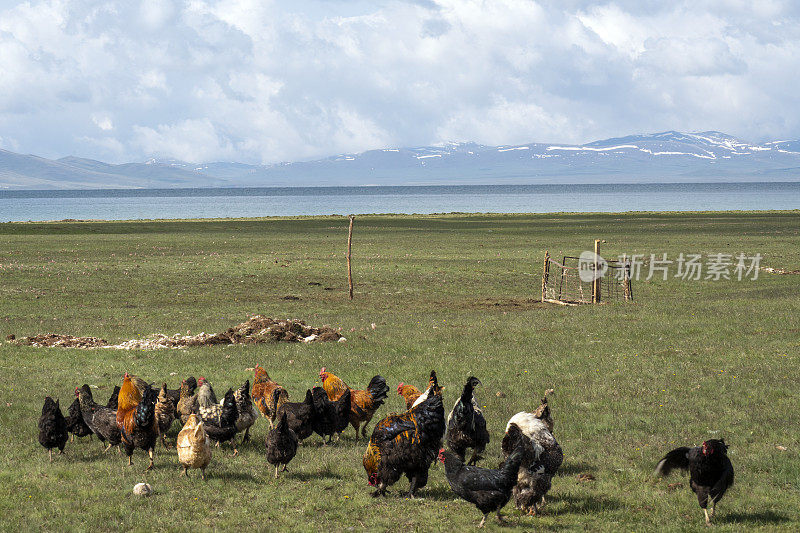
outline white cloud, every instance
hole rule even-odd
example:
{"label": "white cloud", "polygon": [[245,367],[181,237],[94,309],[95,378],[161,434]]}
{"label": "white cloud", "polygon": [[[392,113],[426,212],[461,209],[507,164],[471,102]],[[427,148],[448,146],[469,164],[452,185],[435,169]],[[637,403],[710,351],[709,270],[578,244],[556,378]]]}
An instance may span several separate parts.
{"label": "white cloud", "polygon": [[133,4],[96,0],[31,0],[0,8],[0,135],[4,146],[47,156],[75,155],[124,161],[159,156],[202,162],[217,159],[265,162],[302,159],[387,146],[420,145],[451,140],[472,140],[489,144],[514,144],[534,141],[581,142],[614,135],[670,129],[718,129],[756,141],[769,137],[800,138],[800,110],[794,80],[800,60],[800,6],[784,1],[709,0],[673,3],[650,0],[494,0],[393,0],[334,2],[275,0],[147,0]]}
{"label": "white cloud", "polygon": [[113,123],[111,118],[107,115],[99,113],[93,113],[91,117],[92,120],[99,129],[104,131],[108,131],[113,129]]}
{"label": "white cloud", "polygon": [[170,157],[185,161],[192,162],[209,160],[229,159],[233,153],[233,148],[230,142],[218,133],[213,123],[207,119],[190,119],[171,125],[159,125],[154,128],[143,126],[133,126],[134,135],[132,142],[141,148],[143,152],[162,157]]}

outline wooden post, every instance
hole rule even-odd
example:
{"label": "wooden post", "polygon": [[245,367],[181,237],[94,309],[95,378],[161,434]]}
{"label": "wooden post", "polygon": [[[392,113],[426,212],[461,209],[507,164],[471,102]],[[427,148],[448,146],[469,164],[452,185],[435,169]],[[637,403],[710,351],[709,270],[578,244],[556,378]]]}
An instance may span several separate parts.
{"label": "wooden post", "polygon": [[353,284],[351,264],[351,250],[352,238],[354,219],[354,215],[351,214],[349,217],[349,227],[348,236],[347,257],[348,278],[349,290],[349,299],[352,300],[353,298]]}
{"label": "wooden post", "polygon": [[601,299],[601,278],[597,275],[600,269],[599,260],[600,244],[600,240],[596,238],[594,246],[594,275],[595,277],[593,282],[592,297],[592,303],[599,303]]}
{"label": "wooden post", "polygon": [[542,291],[541,300],[543,303],[546,299],[546,290],[547,284],[549,280],[549,251],[546,251],[545,254],[543,271],[542,280]]}
{"label": "wooden post", "polygon": [[623,256],[623,266],[622,264],[623,272],[623,284],[624,300],[627,301],[631,300],[630,289],[629,268],[626,253]]}

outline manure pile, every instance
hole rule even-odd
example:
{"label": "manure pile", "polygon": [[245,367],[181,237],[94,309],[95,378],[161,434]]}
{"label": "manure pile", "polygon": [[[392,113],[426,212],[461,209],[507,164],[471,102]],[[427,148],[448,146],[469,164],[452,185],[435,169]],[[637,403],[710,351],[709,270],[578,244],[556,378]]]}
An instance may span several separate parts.
{"label": "manure pile", "polygon": [[302,320],[290,319],[275,319],[256,314],[246,321],[219,333],[213,334],[203,332],[195,335],[173,335],[155,334],[145,338],[133,339],[116,344],[110,344],[106,340],[95,337],[81,337],[59,334],[40,334],[13,340],[16,344],[38,347],[61,347],[86,349],[97,348],[120,349],[146,349],[179,348],[199,346],[266,343],[271,342],[321,342],[332,341],[341,342],[346,340],[337,330],[328,326],[317,327],[309,326]]}

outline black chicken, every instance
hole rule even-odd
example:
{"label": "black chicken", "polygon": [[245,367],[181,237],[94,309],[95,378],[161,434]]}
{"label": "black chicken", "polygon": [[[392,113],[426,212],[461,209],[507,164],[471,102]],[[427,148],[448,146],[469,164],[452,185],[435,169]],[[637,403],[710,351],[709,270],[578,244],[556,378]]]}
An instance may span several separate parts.
{"label": "black chicken", "polygon": [[75,399],[70,405],[68,409],[68,415],[66,418],[66,426],[67,430],[71,435],[71,441],[73,441],[76,436],[80,438],[87,436],[91,436],[93,432],[85,422],[80,407],[80,403],[78,397],[78,388],[75,389]]}
{"label": "black chicken", "polygon": [[447,419],[447,430],[446,439],[448,447],[464,462],[467,448],[473,448],[473,453],[467,464],[473,465],[483,457],[480,456],[491,439],[486,428],[486,421],[474,397],[474,388],[481,383],[479,379],[473,376],[468,378],[461,396],[455,404]]}
{"label": "black chicken", "polygon": [[115,385],[113,390],[107,402],[106,407],[107,407],[115,411],[117,410],[118,402],[118,398],[120,390],[120,385]]}
{"label": "black chicken", "polygon": [[40,444],[48,450],[49,454],[50,462],[52,462],[52,449],[57,447],[62,455],[68,438],[66,421],[60,409],[59,400],[53,401],[52,397],[46,396],[38,424],[39,433],[38,437]]}
{"label": "black chicken", "polygon": [[339,434],[345,430],[349,423],[349,416],[351,408],[350,403],[351,393],[349,389],[345,390],[344,394],[336,401],[331,401],[325,391],[322,387],[314,387],[311,392],[314,407],[316,414],[312,419],[312,430],[323,438],[328,437],[327,443],[330,443],[334,434]]}
{"label": "black chicken", "polygon": [[[313,426],[316,416],[316,412],[311,391],[307,390],[305,398],[303,402],[285,402],[279,405],[276,412],[276,419],[281,417],[284,412],[287,416],[287,422],[289,427],[301,442],[313,433]],[[273,391],[273,400],[278,406],[278,400],[281,393],[281,389],[277,388]]]}
{"label": "black chicken", "polygon": [[107,443],[104,453],[113,446],[118,446],[121,442],[121,433],[116,423],[116,407],[112,409],[98,404],[94,401],[89,385],[85,384],[78,390],[78,397],[84,421],[94,434],[96,434],[102,443]]}
{"label": "black chicken", "polygon": [[523,457],[523,446],[521,442],[514,451],[499,469],[486,469],[474,466],[465,465],[459,455],[451,451],[442,449],[439,456],[439,460],[444,463],[446,476],[451,488],[457,495],[476,506],[484,515],[478,527],[483,527],[487,516],[491,512],[497,512],[498,520],[503,524],[503,519],[500,511],[510,499],[512,490],[516,483],[518,473]]}
{"label": "black chicken", "polygon": [[238,415],[238,411],[235,400],[233,390],[229,389],[226,393],[223,399],[220,414],[218,419],[211,419],[203,420],[206,433],[210,439],[218,444],[222,442],[230,441],[234,449],[234,456],[238,456],[238,451],[234,438],[237,433],[236,422]]}
{"label": "black chicken", "polygon": [[[387,488],[396,482],[404,473],[410,482],[409,496],[413,498],[417,490],[425,486],[427,482],[430,465],[435,461],[440,448],[445,429],[444,411],[441,396],[428,393],[425,400],[406,412],[389,414],[376,425],[362,460],[370,485],[376,486],[373,496],[386,495]],[[436,386],[432,384],[427,391]]]}
{"label": "black chicken", "polygon": [[[734,473],[732,465],[727,455],[727,446],[723,440],[711,439],[696,447],[680,447],[669,452],[658,464],[656,468],[656,474],[666,476],[675,468],[689,470],[690,476],[690,487],[696,493],[699,504],[704,512],[706,524],[710,525],[718,502],[734,482]],[[711,511],[707,510],[709,499],[711,503]]]}
{"label": "black chicken", "polygon": [[298,446],[298,437],[289,426],[287,411],[283,411],[280,416],[280,421],[275,428],[269,431],[265,442],[267,454],[267,461],[271,464],[275,466],[275,478],[279,477],[278,465],[283,465],[282,471],[286,471],[289,462],[293,459],[296,454]]}

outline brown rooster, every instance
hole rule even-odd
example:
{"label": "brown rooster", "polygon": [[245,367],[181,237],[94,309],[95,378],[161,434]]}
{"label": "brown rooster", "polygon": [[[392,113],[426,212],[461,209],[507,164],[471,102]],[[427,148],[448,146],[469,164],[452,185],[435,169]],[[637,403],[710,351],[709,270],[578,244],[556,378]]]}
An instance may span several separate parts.
{"label": "brown rooster", "polygon": [[400,382],[397,389],[397,393],[404,398],[406,405],[406,409],[410,410],[416,400],[422,393],[417,388],[412,385],[407,384]]}
{"label": "brown rooster", "polygon": [[360,434],[366,437],[367,427],[377,409],[384,403],[389,389],[384,378],[379,375],[374,376],[365,390],[358,390],[350,389],[343,380],[328,371],[323,366],[319,375],[322,381],[323,388],[332,402],[338,400],[345,391],[349,389],[351,393],[351,401],[350,424],[354,427],[357,441],[359,437],[359,425],[364,424]]}
{"label": "brown rooster", "polygon": [[130,375],[126,372],[119,392],[116,422],[121,433],[122,443],[129,460],[129,465],[132,465],[132,456],[135,448],[140,448],[148,452],[150,461],[147,471],[153,468],[155,444],[159,433],[158,422],[155,415],[155,409],[158,393],[147,384],[142,395],[132,381]]}
{"label": "brown rooster", "polygon": [[[256,364],[254,370],[254,379],[250,396],[261,414],[270,421],[270,426],[273,427],[273,421],[275,417],[276,407],[273,394],[275,389],[281,386],[270,377],[265,369]],[[280,400],[284,402],[288,400],[288,393],[284,388],[280,396]]]}
{"label": "brown rooster", "polygon": [[[422,394],[416,387],[400,382],[397,389],[398,395],[402,396],[406,403],[406,409],[410,410]],[[441,391],[444,390],[444,387],[439,387],[436,379],[436,375],[435,371],[431,371],[431,375],[427,386],[429,387],[435,383],[436,385],[433,393],[437,395],[441,395]]]}

